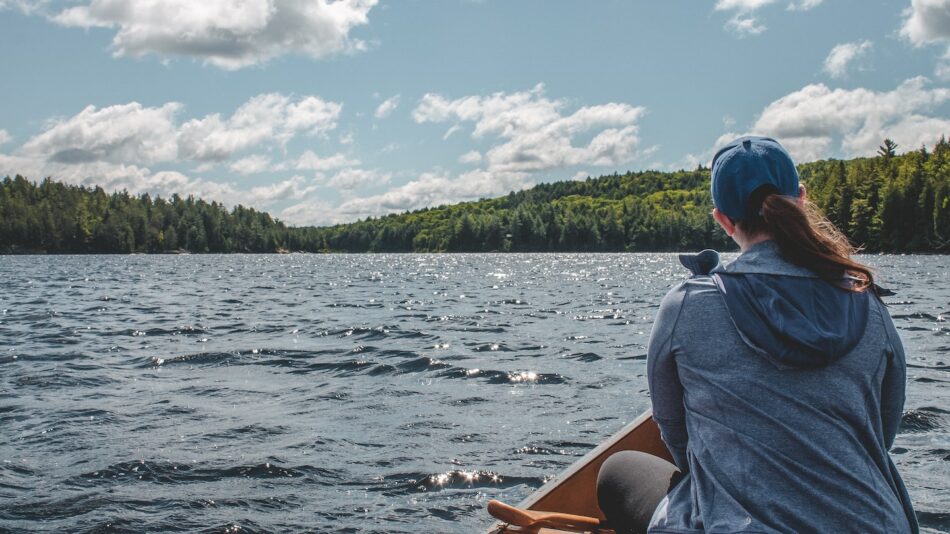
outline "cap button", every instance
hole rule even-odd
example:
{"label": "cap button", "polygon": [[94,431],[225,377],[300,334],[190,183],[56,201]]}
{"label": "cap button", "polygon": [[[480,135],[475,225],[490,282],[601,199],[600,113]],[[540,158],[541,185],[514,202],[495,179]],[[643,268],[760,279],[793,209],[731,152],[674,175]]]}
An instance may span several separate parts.
{"label": "cap button", "polygon": [[749,150],[751,149],[751,140],[747,139],[742,142],[744,149]]}

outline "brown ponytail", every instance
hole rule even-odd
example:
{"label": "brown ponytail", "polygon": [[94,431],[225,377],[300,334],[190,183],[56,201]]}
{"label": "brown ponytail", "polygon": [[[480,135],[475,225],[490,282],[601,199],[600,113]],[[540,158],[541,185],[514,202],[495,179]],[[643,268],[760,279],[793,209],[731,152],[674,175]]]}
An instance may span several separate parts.
{"label": "brown ponytail", "polygon": [[[870,268],[852,259],[851,255],[858,251],[848,240],[820,211],[815,205],[807,201],[780,195],[772,187],[762,187],[751,195],[749,202],[750,214],[736,224],[748,235],[766,233],[771,235],[788,261],[811,270],[821,277],[834,283],[855,291],[863,291],[874,286],[873,275]],[[846,281],[849,277],[855,279],[852,283]]]}

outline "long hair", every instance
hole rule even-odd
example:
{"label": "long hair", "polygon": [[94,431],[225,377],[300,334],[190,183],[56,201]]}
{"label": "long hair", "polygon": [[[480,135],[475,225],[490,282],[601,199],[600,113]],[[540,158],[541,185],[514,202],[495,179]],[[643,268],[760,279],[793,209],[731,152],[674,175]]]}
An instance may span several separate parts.
{"label": "long hair", "polygon": [[746,233],[752,235],[763,233],[770,234],[777,244],[786,260],[815,272],[820,277],[838,285],[854,291],[863,291],[874,287],[873,273],[869,267],[851,258],[858,251],[841,231],[823,215],[817,206],[805,200],[779,195],[774,187],[767,186],[757,189],[750,197],[747,216],[736,224]]}

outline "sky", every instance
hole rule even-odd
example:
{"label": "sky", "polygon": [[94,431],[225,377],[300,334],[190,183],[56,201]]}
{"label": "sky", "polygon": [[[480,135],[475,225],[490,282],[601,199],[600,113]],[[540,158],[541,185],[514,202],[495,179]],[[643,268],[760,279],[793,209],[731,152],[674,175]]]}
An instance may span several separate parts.
{"label": "sky", "polygon": [[873,155],[886,136],[899,143],[898,153],[931,145],[950,130],[950,0],[337,0],[0,0],[0,176],[17,175],[168,197],[175,193],[262,209],[292,225],[327,225],[424,207],[503,195],[539,183],[636,170],[674,170],[708,164],[717,147],[744,133],[770,135],[784,144],[798,162]]}

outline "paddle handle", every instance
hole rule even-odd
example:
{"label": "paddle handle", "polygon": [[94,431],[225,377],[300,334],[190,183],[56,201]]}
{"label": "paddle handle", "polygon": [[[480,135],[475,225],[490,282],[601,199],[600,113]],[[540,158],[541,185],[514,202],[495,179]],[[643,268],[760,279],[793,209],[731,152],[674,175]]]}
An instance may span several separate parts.
{"label": "paddle handle", "polygon": [[601,521],[597,518],[563,513],[527,510],[514,507],[497,500],[491,500],[488,504],[488,512],[494,517],[507,523],[521,527],[534,528],[549,528],[574,531],[575,532],[589,532],[596,531],[601,528]]}

